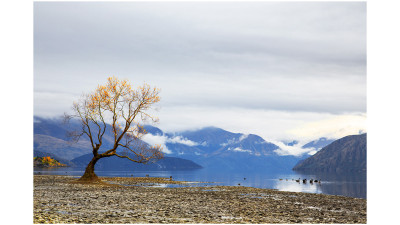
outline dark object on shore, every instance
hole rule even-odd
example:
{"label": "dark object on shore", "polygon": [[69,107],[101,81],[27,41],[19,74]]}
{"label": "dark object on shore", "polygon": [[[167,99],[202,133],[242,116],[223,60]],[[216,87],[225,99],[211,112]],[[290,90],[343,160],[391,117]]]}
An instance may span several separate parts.
{"label": "dark object on shore", "polygon": [[239,186],[242,184],[238,183]]}
{"label": "dark object on shore", "polygon": [[172,176],[170,176],[170,181],[172,181]]}
{"label": "dark object on shore", "polygon": [[295,181],[299,183],[300,182],[300,178]]}
{"label": "dark object on shore", "polygon": [[307,183],[307,179],[303,179],[303,182],[304,184]]}
{"label": "dark object on shore", "polygon": [[311,178],[310,183],[313,184],[313,179],[312,180]]}

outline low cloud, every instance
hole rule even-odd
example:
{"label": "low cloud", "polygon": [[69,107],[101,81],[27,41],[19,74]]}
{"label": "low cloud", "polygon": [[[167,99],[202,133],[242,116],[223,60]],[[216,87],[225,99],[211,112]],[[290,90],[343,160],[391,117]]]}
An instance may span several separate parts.
{"label": "low cloud", "polygon": [[296,144],[292,146],[289,146],[285,144],[282,142],[277,141],[273,141],[271,142],[279,147],[279,149],[273,151],[279,155],[289,155],[300,156],[304,154],[308,154],[311,155],[316,153],[317,151],[317,149],[313,148],[302,148],[303,145],[307,143],[301,142]]}
{"label": "low cloud", "polygon": [[[158,127],[166,132],[177,132],[202,128],[208,126],[213,126],[218,127],[233,133],[238,133],[255,134],[260,136],[265,140],[269,142],[283,140],[293,140],[302,141],[306,143],[323,137],[334,139],[340,138],[352,134],[358,134],[360,130],[366,130],[366,113],[355,113],[337,114],[313,112],[295,111],[287,111],[256,109],[204,107],[195,105],[187,105],[185,106],[174,106],[162,107],[158,114],[160,119]],[[238,139],[230,139],[221,145],[224,146],[235,143]]]}
{"label": "low cloud", "polygon": [[225,146],[237,143],[236,139],[234,138],[232,139],[230,139],[225,142],[221,144],[220,145],[220,146],[225,147]]}
{"label": "low cloud", "polygon": [[164,135],[153,135],[149,133],[143,137],[143,141],[144,141],[149,144],[152,145],[158,144],[162,146],[163,150],[162,151],[167,154],[172,154],[172,151],[168,149],[169,148],[165,145],[168,143],[177,144],[181,144],[189,146],[205,145],[206,143],[204,142],[199,144],[199,143],[192,141],[182,137],[183,136],[175,136],[171,138],[168,137]]}
{"label": "low cloud", "polygon": [[168,143],[175,143],[173,144],[177,143],[186,145],[191,146],[195,146],[200,145],[199,143],[189,140],[180,136],[176,136],[172,138],[167,138],[166,141]]}
{"label": "low cloud", "polygon": [[147,143],[151,145],[161,145],[162,149],[162,153],[163,152],[167,154],[171,154],[172,153],[171,149],[170,151],[166,145],[166,141],[167,137],[165,136],[154,135],[150,134],[145,134],[147,135],[143,136],[142,140]]}
{"label": "low cloud", "polygon": [[317,150],[314,150],[307,153],[310,155],[313,155],[318,152]]}
{"label": "low cloud", "polygon": [[244,134],[239,138],[239,142],[243,141],[245,139],[249,136],[248,134]]}
{"label": "low cloud", "polygon": [[241,147],[238,147],[234,148],[228,148],[228,151],[243,152],[253,153],[252,152],[251,150],[243,149]]}
{"label": "low cloud", "polygon": [[243,134],[243,135],[238,138],[240,139],[233,138],[228,140],[224,143],[220,144],[220,146],[224,147],[228,145],[235,144],[236,144],[242,141],[248,137],[250,135],[246,134]]}
{"label": "low cloud", "polygon": [[[228,140],[224,143],[220,144],[220,146],[224,147],[228,145],[235,144],[239,143],[244,140],[250,135],[248,134],[242,134],[238,139],[234,138]],[[256,144],[261,144],[257,142],[256,142]]]}

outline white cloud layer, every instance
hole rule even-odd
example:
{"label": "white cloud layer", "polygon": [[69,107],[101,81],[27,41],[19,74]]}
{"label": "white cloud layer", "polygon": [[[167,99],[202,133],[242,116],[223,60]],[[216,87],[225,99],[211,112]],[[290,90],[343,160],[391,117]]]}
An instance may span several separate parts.
{"label": "white cloud layer", "polygon": [[168,137],[164,135],[153,135],[149,133],[147,133],[143,138],[142,140],[151,145],[155,145],[158,144],[162,146],[162,151],[167,154],[171,154],[172,152],[166,145],[167,143],[171,143],[176,144],[176,143],[185,145],[190,146],[204,145],[204,143],[199,144],[199,143],[189,140],[180,136],[175,136],[171,138]]}
{"label": "white cloud layer", "polygon": [[166,145],[167,136],[154,135],[147,133],[149,134],[144,135],[142,139],[145,142],[153,146],[156,145],[161,145],[162,149],[162,153],[163,152],[167,154],[171,154],[172,153],[171,149],[170,151]]}
{"label": "white cloud layer", "polygon": [[308,154],[311,155],[316,153],[319,149],[311,148],[302,148],[303,145],[307,143],[303,142],[296,144],[292,146],[285,145],[284,143],[277,141],[276,141],[271,142],[279,147],[279,149],[275,150],[276,153],[280,155],[290,155],[299,156],[304,154]]}
{"label": "white cloud layer", "polygon": [[[256,109],[228,108],[221,108],[209,107],[211,108],[185,106],[187,107],[174,107],[162,108],[159,112],[160,123],[156,125],[166,132],[172,132],[209,126],[216,126],[235,133],[256,134],[260,136],[265,140],[270,142],[284,140],[311,141],[321,137],[334,138],[338,138],[352,134],[358,134],[360,129],[366,131],[366,113],[351,113],[343,115],[331,114],[332,113],[279,111]],[[231,139],[231,144],[235,141]]]}
{"label": "white cloud layer", "polygon": [[189,146],[195,146],[199,145],[198,143],[187,139],[180,136],[173,136],[175,137],[166,139],[166,142],[169,143],[176,143],[183,144]]}
{"label": "white cloud layer", "polygon": [[244,134],[240,136],[239,139],[236,139],[234,138],[227,140],[225,143],[219,144],[224,147],[225,146],[233,144],[238,143],[247,138],[248,136],[248,134]]}
{"label": "white cloud layer", "polygon": [[241,147],[238,147],[234,148],[228,148],[228,151],[243,152],[253,153],[251,152],[253,151],[246,149],[242,149]]}
{"label": "white cloud layer", "polygon": [[[69,110],[73,101],[78,99],[82,92],[90,92],[112,75],[129,79],[134,87],[146,82],[161,89],[160,111],[156,113],[160,119],[159,127],[166,131],[193,129],[206,126],[216,126],[234,132],[258,134],[266,140],[297,139],[310,139],[323,136],[339,136],[365,128],[366,94],[366,2],[143,2],[34,2],[34,115],[39,116],[58,116]],[[195,143],[176,139],[189,145]]]}

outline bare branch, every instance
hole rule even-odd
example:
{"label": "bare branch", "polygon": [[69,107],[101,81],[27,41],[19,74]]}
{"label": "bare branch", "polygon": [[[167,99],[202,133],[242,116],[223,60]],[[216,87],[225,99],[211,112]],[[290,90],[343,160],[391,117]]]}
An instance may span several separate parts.
{"label": "bare branch", "polygon": [[[114,77],[110,77],[105,85],[99,85],[95,91],[89,94],[83,95],[79,101],[74,103],[72,109],[75,114],[69,115],[65,115],[64,119],[67,123],[73,118],[77,118],[80,122],[82,126],[80,131],[72,131],[68,134],[77,142],[81,136],[87,135],[90,140],[93,151],[94,157],[88,166],[93,172],[95,164],[99,158],[115,156],[128,159],[135,162],[144,163],[162,158],[163,156],[160,145],[152,147],[140,140],[146,132],[143,127],[138,124],[135,120],[139,114],[141,119],[149,118],[154,121],[158,120],[147,112],[155,103],[159,102],[159,89],[151,87],[145,83],[134,91],[126,80],[120,80]],[[103,138],[106,133],[108,127],[110,125],[113,139],[112,147],[100,155],[98,152],[103,145]],[[117,148],[122,148],[128,153],[123,155],[116,153]]]}

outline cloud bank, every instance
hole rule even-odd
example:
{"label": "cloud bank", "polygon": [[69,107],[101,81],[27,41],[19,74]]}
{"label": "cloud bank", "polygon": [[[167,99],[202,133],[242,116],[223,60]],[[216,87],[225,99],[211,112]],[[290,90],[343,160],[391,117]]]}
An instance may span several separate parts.
{"label": "cloud bank", "polygon": [[[345,124],[342,119],[339,126],[325,129],[323,124],[336,117],[366,114],[366,2],[164,2],[34,2],[34,114],[38,116],[57,116],[69,111],[73,101],[78,99],[81,94],[93,90],[108,77],[113,75],[130,80],[134,88],[145,82],[161,88],[161,100],[159,108],[160,127],[166,131],[192,129],[207,126],[217,126],[230,131],[258,134],[265,139],[283,139],[291,135],[304,139],[321,134],[336,136],[359,129],[355,123]],[[312,125],[322,128],[320,132],[311,130]]]}
{"label": "cloud bank", "polygon": [[164,135],[155,135],[148,133],[141,139],[151,145],[155,145],[158,144],[162,146],[162,151],[167,154],[171,154],[172,152],[173,151],[169,150],[166,144],[168,143],[177,144],[181,144],[185,145],[190,146],[204,145],[205,143],[200,144],[196,142],[187,139],[180,136],[169,137]]}
{"label": "cloud bank", "polygon": [[289,155],[300,156],[304,154],[312,155],[316,153],[316,152],[321,149],[309,148],[302,148],[303,145],[307,143],[302,142],[294,145],[292,146],[285,145],[284,143],[276,141],[272,142],[280,148],[274,151],[278,154],[281,155]]}

